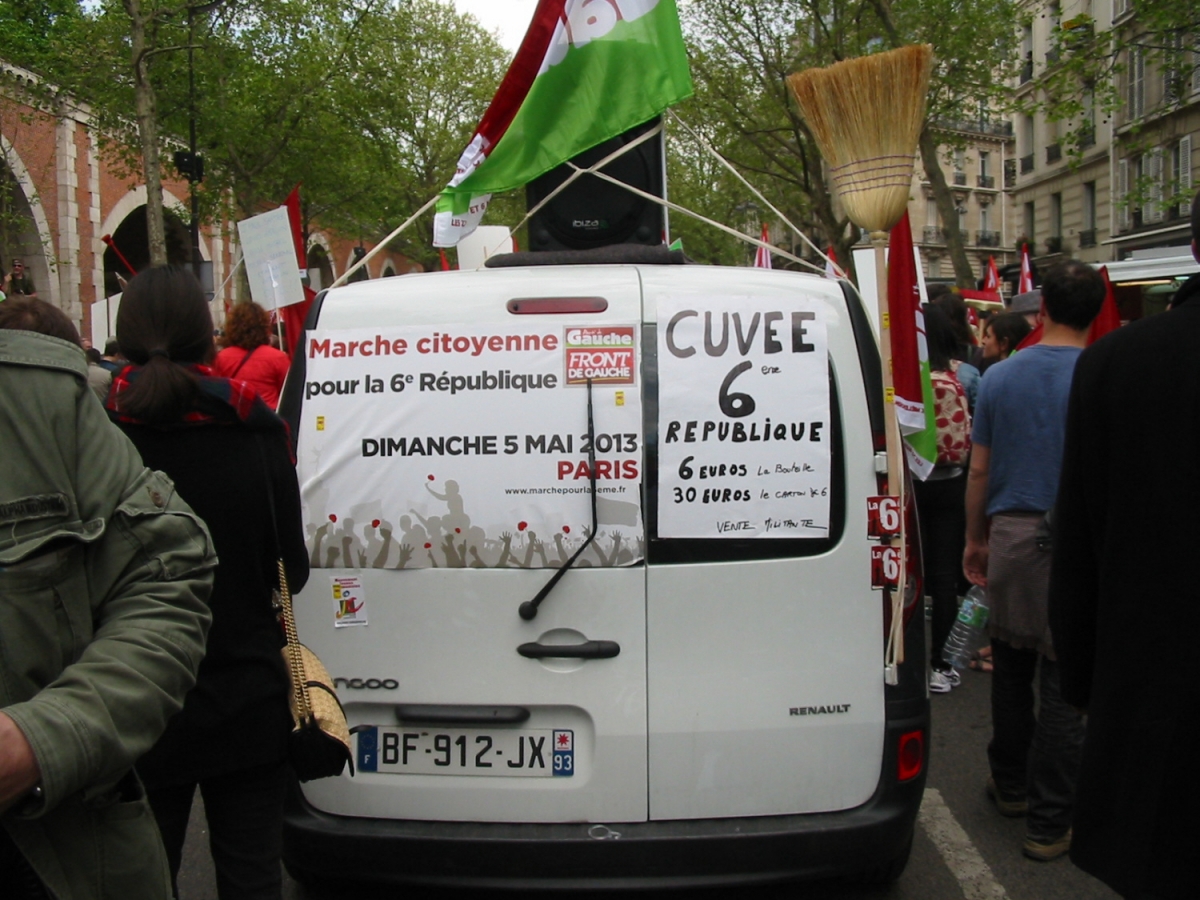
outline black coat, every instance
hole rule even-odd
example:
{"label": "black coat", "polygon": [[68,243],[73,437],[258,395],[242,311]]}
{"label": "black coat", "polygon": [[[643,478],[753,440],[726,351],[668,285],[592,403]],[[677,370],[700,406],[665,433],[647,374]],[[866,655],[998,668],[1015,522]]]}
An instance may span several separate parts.
{"label": "black coat", "polygon": [[1200,634],[1196,533],[1200,504],[1200,277],[1196,276],[1181,293],[1174,310],[1121,328],[1083,352],[1075,369],[1055,525],[1049,616],[1066,701],[1089,712],[1078,790],[1071,858],[1124,896],[1195,898],[1200,886],[1200,783],[1194,768],[1200,745],[1200,678],[1194,654]]}
{"label": "black coat", "polygon": [[213,622],[195,687],[157,745],[138,763],[138,771],[150,788],[189,782],[283,759],[291,720],[287,705],[289,684],[281,653],[283,634],[271,604],[271,592],[277,581],[277,554],[268,501],[268,473],[272,483],[283,557],[292,589],[298,592],[308,578],[309,565],[302,529],[298,483],[282,424],[269,431],[230,424],[211,424],[165,430],[142,425],[120,424],[150,468],[162,470],[174,480],[178,493],[208,525],[219,560],[211,600]]}

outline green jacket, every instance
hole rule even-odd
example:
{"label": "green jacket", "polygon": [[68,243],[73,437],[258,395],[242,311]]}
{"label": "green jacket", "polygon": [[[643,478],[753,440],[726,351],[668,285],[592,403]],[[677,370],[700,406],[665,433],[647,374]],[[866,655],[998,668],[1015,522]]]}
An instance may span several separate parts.
{"label": "green jacket", "polygon": [[110,422],[87,383],[87,361],[77,346],[38,334],[0,329],[0,646],[0,706],[22,730],[36,754],[42,776],[43,800],[11,808],[0,821],[56,900],[165,900],[171,893],[165,856],[152,815],[130,767],[153,745],[195,681],[211,616],[207,606],[216,558],[206,526],[176,494],[168,477],[146,469],[131,442]]}

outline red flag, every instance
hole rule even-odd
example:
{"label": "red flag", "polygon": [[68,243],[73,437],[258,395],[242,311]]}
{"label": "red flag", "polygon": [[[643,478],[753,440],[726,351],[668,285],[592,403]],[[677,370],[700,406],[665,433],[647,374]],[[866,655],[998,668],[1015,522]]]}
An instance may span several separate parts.
{"label": "red flag", "polygon": [[[770,251],[763,247],[758,247],[756,251],[754,266],[768,269],[772,268]],[[761,233],[761,240],[765,243],[769,242],[767,225],[763,222]]]}
{"label": "red flag", "polygon": [[1032,273],[1032,267],[1029,252],[1029,247],[1027,243],[1022,245],[1021,264],[1019,281],[1017,294],[1029,292],[1034,289]]}
{"label": "red flag", "polygon": [[1043,335],[1043,325],[1040,321],[1033,329],[1017,346],[1015,350],[1021,350],[1039,343]]}
{"label": "red flag", "polygon": [[827,260],[824,274],[826,278],[835,279],[839,278],[837,260],[834,245],[829,245],[827,253]]}
{"label": "red flag", "polygon": [[1119,328],[1121,324],[1120,315],[1116,304],[1113,286],[1109,278],[1106,266],[1101,266],[1100,271],[1106,286],[1106,294],[1100,311],[1090,326],[1088,341],[1089,345],[1110,332]]}
{"label": "red flag", "polygon": [[983,290],[989,292],[999,292],[1000,288],[1000,279],[995,261],[993,256],[989,256],[988,264],[984,281]]}
{"label": "red flag", "polygon": [[[306,284],[304,290],[305,301],[301,303],[297,303],[282,307],[279,311],[285,328],[285,345],[280,348],[292,356],[296,342],[303,329],[309,310],[316,295]],[[304,272],[307,268],[306,256],[302,231],[302,222],[298,184],[288,196],[285,202],[292,231],[293,239],[300,271]]]}
{"label": "red flag", "polygon": [[442,248],[438,248],[439,256],[440,254],[441,270],[444,271],[450,271],[452,268],[444,251]]}

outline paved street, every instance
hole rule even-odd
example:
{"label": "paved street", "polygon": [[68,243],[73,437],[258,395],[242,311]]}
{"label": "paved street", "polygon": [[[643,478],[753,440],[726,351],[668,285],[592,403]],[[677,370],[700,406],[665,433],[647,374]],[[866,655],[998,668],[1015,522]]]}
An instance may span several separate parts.
{"label": "paved street", "polygon": [[[990,731],[988,696],[990,675],[969,671],[963,674],[963,685],[949,695],[933,696],[933,733],[929,780],[910,862],[902,878],[888,891],[856,889],[839,884],[770,887],[741,892],[745,897],[763,900],[803,897],[815,900],[858,900],[864,898],[895,900],[1115,900],[1118,896],[1064,859],[1046,865],[1024,859],[1020,852],[1025,822],[999,817],[985,797],[983,788],[987,775],[985,750]],[[180,882],[181,900],[215,900],[216,894],[201,819],[194,814]],[[376,893],[378,898],[427,896],[428,900],[464,900],[468,892],[398,889]],[[728,889],[686,892],[696,900],[728,900]],[[303,900],[304,891],[287,879],[284,895],[287,900]],[[348,889],[347,896],[365,900],[363,892]],[[479,892],[469,892],[477,900]]]}

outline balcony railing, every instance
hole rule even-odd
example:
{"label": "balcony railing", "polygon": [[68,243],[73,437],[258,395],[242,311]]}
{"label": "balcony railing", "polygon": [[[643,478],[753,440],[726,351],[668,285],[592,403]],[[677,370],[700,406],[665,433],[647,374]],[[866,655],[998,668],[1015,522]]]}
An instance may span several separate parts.
{"label": "balcony railing", "polygon": [[1093,125],[1085,129],[1082,129],[1079,134],[1079,146],[1080,150],[1089,148],[1095,145],[1096,141],[1095,127]]}
{"label": "balcony railing", "polygon": [[1001,242],[1001,237],[999,231],[985,230],[978,230],[976,236],[976,242],[978,246],[993,247],[999,247]]}
{"label": "balcony railing", "polygon": [[1056,143],[1049,145],[1045,148],[1046,152],[1046,163],[1051,164],[1060,161],[1062,157],[1062,148],[1061,144],[1056,142]]}
{"label": "balcony railing", "polygon": [[1017,163],[1015,159],[1007,159],[1003,161],[1004,182],[1004,186],[1009,189],[1015,185],[1017,172],[1016,167]]}
{"label": "balcony railing", "polygon": [[1045,57],[1046,63],[1048,67],[1057,63],[1060,58],[1060,52],[1056,47],[1051,49],[1047,50]]}
{"label": "balcony railing", "polygon": [[1013,132],[1012,122],[981,119],[975,120],[969,120],[938,118],[935,123],[938,128],[946,130],[998,136],[1003,137],[1011,136]]}
{"label": "balcony railing", "polygon": [[1090,229],[1079,231],[1079,244],[1080,248],[1088,248],[1096,246],[1097,238],[1097,233],[1095,228]]}
{"label": "balcony railing", "polygon": [[922,241],[927,244],[941,244],[946,242],[942,228],[935,226],[924,226],[923,230]]}
{"label": "balcony railing", "polygon": [[991,189],[995,189],[995,178],[991,175],[979,175],[977,178],[977,186],[980,188]]}
{"label": "balcony railing", "polygon": [[967,174],[963,171],[955,171],[953,174],[953,183],[957,186],[965,186],[967,183]]}
{"label": "balcony railing", "polygon": [[1021,157],[1020,162],[1020,170],[1021,174],[1026,174],[1032,172],[1034,169],[1034,154],[1031,154]]}
{"label": "balcony railing", "polygon": [[1023,63],[1020,72],[1020,83],[1024,84],[1032,80],[1033,76],[1033,62],[1032,58],[1027,58]]}

